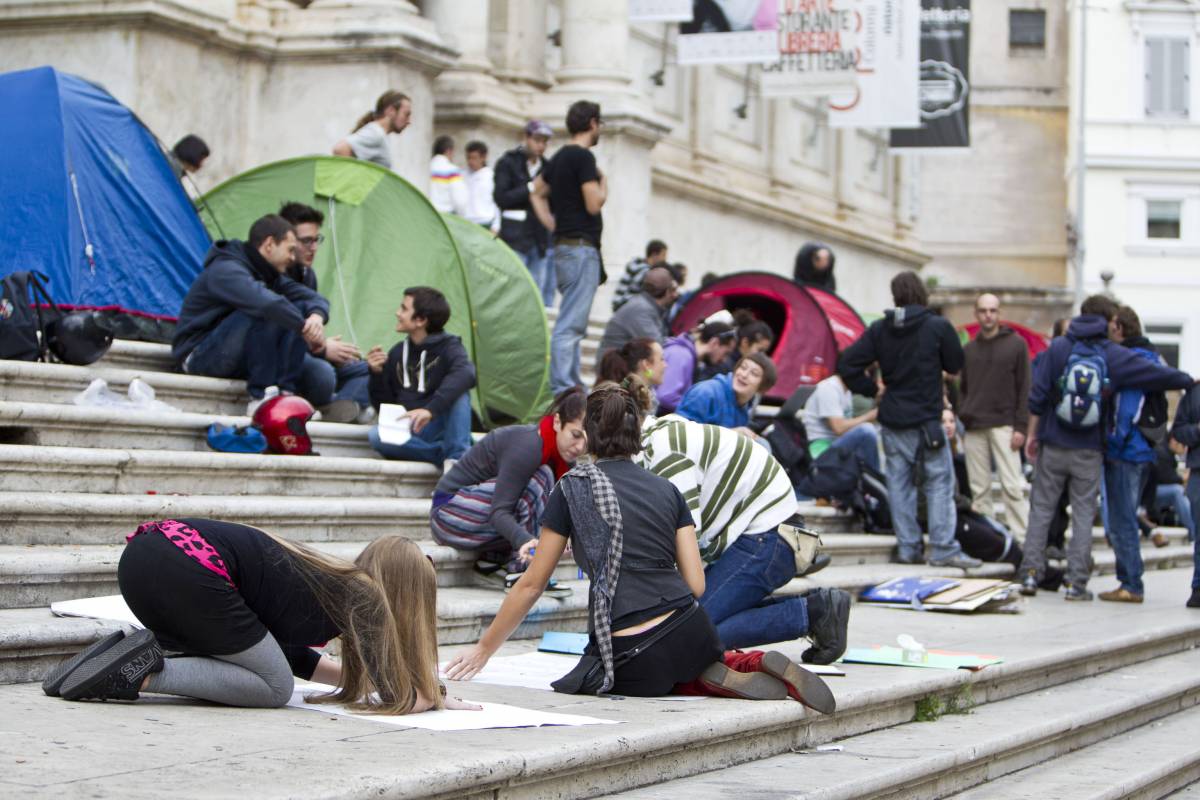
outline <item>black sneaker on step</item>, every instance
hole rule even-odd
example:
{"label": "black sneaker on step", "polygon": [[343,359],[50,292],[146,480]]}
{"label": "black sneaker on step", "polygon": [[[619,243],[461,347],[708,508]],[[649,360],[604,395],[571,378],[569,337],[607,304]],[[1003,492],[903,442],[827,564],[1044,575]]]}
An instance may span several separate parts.
{"label": "black sneaker on step", "polygon": [[146,630],[140,630],[125,637],[109,649],[82,662],[63,682],[60,689],[61,696],[68,700],[96,699],[101,700],[137,700],[143,681],[150,673],[162,671],[164,663],[163,651],[153,634]]}
{"label": "black sneaker on step", "polygon": [[844,654],[847,644],[847,634],[851,597],[848,592],[839,589],[821,588],[811,593],[820,595],[819,605],[823,608],[823,613],[815,619],[810,619],[808,635],[814,645],[803,652],[801,658],[804,663],[828,664],[834,662]]}
{"label": "black sneaker on step", "polygon": [[58,697],[62,683],[80,664],[89,659],[106,651],[125,638],[125,631],[116,631],[89,646],[79,653],[55,666],[47,675],[42,682],[43,691],[47,696]]}

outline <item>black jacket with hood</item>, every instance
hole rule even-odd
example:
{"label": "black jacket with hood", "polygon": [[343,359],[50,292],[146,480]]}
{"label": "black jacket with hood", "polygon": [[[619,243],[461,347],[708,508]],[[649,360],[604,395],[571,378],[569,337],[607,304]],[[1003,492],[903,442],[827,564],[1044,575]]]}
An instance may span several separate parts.
{"label": "black jacket with hood", "polygon": [[239,311],[297,332],[301,331],[308,316],[316,312],[327,322],[329,317],[329,303],[313,290],[276,271],[258,252],[239,240],[222,240],[215,243],[206,256],[204,267],[190,288],[182,304],[172,344],[172,355],[179,366],[204,337],[232,312]]}
{"label": "black jacket with hood", "polygon": [[[494,165],[494,187],[493,198],[500,211],[525,211],[525,220],[517,220],[506,218],[501,214],[500,238],[516,252],[523,253],[536,247],[539,255],[544,254],[549,246],[550,235],[537,218],[529,199],[528,183],[532,180],[529,171],[527,154],[523,146],[507,151]],[[541,160],[541,169],[545,167],[546,161],[544,156]]]}
{"label": "black jacket with hood", "polygon": [[407,339],[392,347],[382,373],[370,373],[369,392],[371,402],[377,408],[383,403],[403,405],[407,410],[426,409],[435,417],[445,414],[457,399],[476,384],[476,371],[459,337],[443,332],[428,335],[419,345]]}
{"label": "black jacket with hood", "polygon": [[1188,448],[1186,459],[1186,464],[1189,469],[1200,469],[1200,385],[1193,385],[1179,402],[1170,433],[1171,437]]}
{"label": "black jacket with hood", "polygon": [[954,374],[960,371],[964,363],[964,352],[956,332],[950,322],[920,304],[886,310],[884,319],[875,321],[861,337],[842,353],[838,362],[838,373],[853,392],[870,397],[876,395],[876,386],[865,370],[878,361],[886,391],[879,407],[878,421],[886,427],[897,429],[915,428],[928,421],[940,419],[944,407],[943,390],[943,372]]}
{"label": "black jacket with hood", "polygon": [[[794,277],[796,281],[832,292],[836,292],[836,280],[834,274],[836,258],[834,251],[829,245],[819,242],[807,242],[798,252],[795,260],[794,271]],[[830,253],[829,267],[824,270],[817,270],[813,265],[814,254],[821,249],[826,249]]]}

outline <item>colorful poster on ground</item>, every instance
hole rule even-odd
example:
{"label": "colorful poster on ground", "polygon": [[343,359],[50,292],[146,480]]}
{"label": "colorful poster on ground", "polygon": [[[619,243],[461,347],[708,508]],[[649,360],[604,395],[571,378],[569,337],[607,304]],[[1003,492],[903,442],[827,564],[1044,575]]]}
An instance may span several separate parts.
{"label": "colorful poster on ground", "polygon": [[969,66],[970,0],[922,0],[920,62],[920,107],[921,127],[909,130],[892,130],[889,144],[894,148],[948,149],[969,147]]}
{"label": "colorful poster on ground", "polygon": [[693,0],[629,0],[629,18],[631,22],[690,22],[693,18]]}
{"label": "colorful poster on ground", "polygon": [[863,30],[863,18],[855,11],[855,0],[779,0],[778,57],[775,62],[763,66],[760,84],[762,97],[827,95],[852,89],[856,84],[859,53],[859,37]]}
{"label": "colorful poster on ground", "polygon": [[677,62],[682,65],[721,63],[764,64],[778,60],[779,7],[790,0],[694,0],[691,20],[682,24],[677,43]]}
{"label": "colorful poster on ground", "polygon": [[856,87],[852,92],[830,96],[828,118],[830,127],[893,128],[898,129],[920,127],[919,71],[920,51],[920,0],[856,0],[853,6],[861,31],[858,36],[858,57],[856,65]]}

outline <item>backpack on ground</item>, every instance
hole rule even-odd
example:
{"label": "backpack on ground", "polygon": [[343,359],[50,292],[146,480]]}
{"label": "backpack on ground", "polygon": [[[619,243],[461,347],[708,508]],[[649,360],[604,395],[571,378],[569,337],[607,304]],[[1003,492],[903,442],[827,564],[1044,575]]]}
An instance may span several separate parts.
{"label": "backpack on ground", "polygon": [[1168,420],[1169,412],[1166,394],[1162,391],[1153,391],[1144,393],[1142,405],[1135,423],[1138,430],[1151,446],[1158,445],[1166,439],[1168,430]]}
{"label": "backpack on ground", "polygon": [[[46,360],[47,344],[46,333],[47,325],[59,314],[45,286],[48,277],[38,272],[22,271],[11,273],[0,280],[0,359],[7,359],[29,361]],[[42,308],[43,302],[51,311]],[[33,296],[31,304],[31,289]]]}
{"label": "backpack on ground", "polygon": [[772,454],[794,483],[805,475],[812,461],[809,451],[809,444],[804,426],[792,418],[780,416],[772,424],[765,437],[771,448]]}
{"label": "backpack on ground", "polygon": [[814,460],[807,471],[795,485],[799,492],[810,497],[819,498],[829,498],[849,503],[853,502],[858,489],[862,471],[860,460],[856,454],[849,450],[830,447]]}
{"label": "backpack on ground", "polygon": [[891,533],[893,529],[888,492],[885,475],[860,462],[861,471],[858,495],[854,510],[862,517],[864,533]]}
{"label": "backpack on ground", "polygon": [[1059,398],[1056,408],[1056,415],[1063,425],[1074,430],[1091,430],[1100,425],[1102,420],[1102,400],[1109,387],[1106,360],[1101,346],[1089,342],[1075,341],[1058,382]]}

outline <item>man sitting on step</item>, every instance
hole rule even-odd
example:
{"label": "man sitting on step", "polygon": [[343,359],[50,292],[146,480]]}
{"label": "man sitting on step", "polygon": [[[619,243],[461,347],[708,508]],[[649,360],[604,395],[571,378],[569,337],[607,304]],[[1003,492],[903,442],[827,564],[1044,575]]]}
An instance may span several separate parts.
{"label": "man sitting on step", "polygon": [[184,298],[172,344],[172,354],[178,367],[187,374],[246,379],[250,399],[246,414],[251,417],[270,386],[288,394],[298,391],[305,352],[325,345],[324,324],[328,319],[329,305],[319,294],[284,274],[295,260],[296,238],[292,225],[278,215],[266,215],[251,225],[247,241],[217,240],[205,258],[204,267]]}
{"label": "man sitting on step", "polygon": [[[326,337],[323,346],[306,352],[300,383],[300,393],[322,412],[322,420],[330,422],[370,422],[374,417],[368,390],[368,368],[356,344],[341,341],[341,336]],[[302,203],[287,202],[278,214],[294,226],[297,242],[295,262],[287,269],[288,277],[318,292],[317,276],[313,266],[318,249],[324,238],[321,232],[324,216],[320,211]]]}
{"label": "man sitting on step", "polygon": [[471,447],[471,410],[468,391],[476,384],[476,372],[459,337],[446,333],[443,329],[452,312],[443,293],[429,287],[413,287],[405,290],[402,307],[396,311],[396,331],[407,337],[388,352],[376,345],[367,355],[370,399],[376,408],[385,403],[405,406],[413,436],[401,445],[383,442],[377,425],[369,433],[370,444],[386,458],[429,462],[447,469]]}

